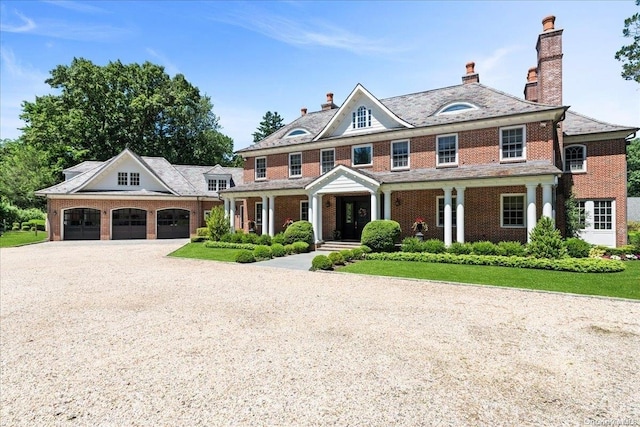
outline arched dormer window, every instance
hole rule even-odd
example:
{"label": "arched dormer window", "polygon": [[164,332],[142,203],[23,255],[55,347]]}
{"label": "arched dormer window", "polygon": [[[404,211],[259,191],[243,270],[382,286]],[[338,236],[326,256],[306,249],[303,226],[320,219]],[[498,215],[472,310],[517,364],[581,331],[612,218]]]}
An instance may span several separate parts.
{"label": "arched dormer window", "polygon": [[301,128],[297,128],[292,130],[284,136],[287,138],[292,137],[306,135],[310,133],[306,130]]}
{"label": "arched dormer window", "polygon": [[371,109],[368,109],[364,106],[360,106],[357,110],[352,113],[352,128],[355,129],[363,128],[371,126]]}
{"label": "arched dormer window", "polygon": [[586,159],[587,155],[586,150],[586,146],[582,145],[573,145],[565,148],[565,164],[564,166],[565,172],[569,172],[573,173],[578,172],[586,172]]}
{"label": "arched dormer window", "polygon": [[455,102],[446,105],[437,112],[436,115],[445,114],[456,114],[468,111],[476,110],[479,108],[474,105],[467,102]]}

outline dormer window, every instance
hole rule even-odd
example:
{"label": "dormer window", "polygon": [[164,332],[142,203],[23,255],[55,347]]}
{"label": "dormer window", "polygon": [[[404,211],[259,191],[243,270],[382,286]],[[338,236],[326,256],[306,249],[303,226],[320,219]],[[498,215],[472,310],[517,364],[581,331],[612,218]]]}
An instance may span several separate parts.
{"label": "dormer window", "polygon": [[456,114],[472,110],[476,110],[479,108],[472,104],[465,102],[455,102],[444,106],[441,110],[436,113],[436,115],[445,114]]}
{"label": "dormer window", "polygon": [[371,109],[368,109],[364,106],[360,106],[357,110],[352,113],[352,129],[358,129],[367,127],[371,127]]}
{"label": "dormer window", "polygon": [[294,129],[285,135],[285,138],[295,137],[298,136],[307,135],[310,133],[306,130],[301,128],[296,128],[298,129]]}
{"label": "dormer window", "polygon": [[228,185],[228,180],[226,179],[222,179],[208,178],[207,183],[207,187],[208,191],[212,191],[217,192],[227,189]]}

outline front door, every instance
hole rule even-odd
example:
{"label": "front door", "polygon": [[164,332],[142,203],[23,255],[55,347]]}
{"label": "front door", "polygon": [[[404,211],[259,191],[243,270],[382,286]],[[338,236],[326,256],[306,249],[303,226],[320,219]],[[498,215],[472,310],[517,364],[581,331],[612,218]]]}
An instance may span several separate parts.
{"label": "front door", "polygon": [[365,225],[371,220],[370,203],[370,197],[345,197],[342,201],[342,238],[348,240],[360,240],[362,231]]}

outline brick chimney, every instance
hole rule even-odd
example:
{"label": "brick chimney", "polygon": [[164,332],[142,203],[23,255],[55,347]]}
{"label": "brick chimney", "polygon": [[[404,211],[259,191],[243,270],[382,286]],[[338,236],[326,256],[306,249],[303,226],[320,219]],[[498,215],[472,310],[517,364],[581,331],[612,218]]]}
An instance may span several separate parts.
{"label": "brick chimney", "polygon": [[536,47],[537,51],[537,84],[538,102],[545,104],[556,105],[562,105],[562,59],[563,55],[562,50],[562,29],[555,29],[555,16],[547,16],[542,20],[543,28],[543,32],[539,35]]}
{"label": "brick chimney", "polygon": [[463,84],[475,83],[479,83],[479,74],[475,72],[475,62],[471,61],[466,64],[466,75],[463,76],[462,79]]}
{"label": "brick chimney", "polygon": [[308,110],[307,109],[306,107],[302,107],[301,110],[301,116],[302,116],[306,115]]}
{"label": "brick chimney", "polygon": [[527,78],[527,82],[524,89],[524,96],[525,100],[534,102],[538,102],[538,86],[537,67],[531,67],[528,71]]}
{"label": "brick chimney", "polygon": [[326,94],[327,100],[327,102],[326,103],[321,105],[323,111],[324,110],[329,110],[338,108],[338,107],[333,101],[333,93],[330,92]]}

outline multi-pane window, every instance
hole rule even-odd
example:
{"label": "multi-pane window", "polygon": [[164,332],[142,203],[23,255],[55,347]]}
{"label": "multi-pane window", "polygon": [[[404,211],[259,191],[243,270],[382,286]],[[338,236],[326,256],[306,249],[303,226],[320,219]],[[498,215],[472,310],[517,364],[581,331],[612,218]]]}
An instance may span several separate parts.
{"label": "multi-pane window", "polygon": [[214,179],[210,178],[209,180],[208,178],[207,185],[208,191],[219,191],[224,190],[227,188],[228,184],[227,180],[221,179]]}
{"label": "multi-pane window", "polygon": [[357,110],[352,113],[352,128],[363,128],[371,126],[371,109],[368,109],[364,106],[360,106]]}
{"label": "multi-pane window", "polygon": [[126,172],[118,172],[117,179],[117,185],[120,186],[127,186],[128,184],[128,173]]}
{"label": "multi-pane window", "polygon": [[132,172],[129,174],[130,184],[132,186],[139,186],[140,184],[140,174],[137,172]]}
{"label": "multi-pane window", "polygon": [[502,195],[502,227],[525,227],[525,195]]}
{"label": "multi-pane window", "polygon": [[255,221],[256,225],[261,226],[263,220],[262,216],[263,204],[260,202],[255,204]]}
{"label": "multi-pane window", "polygon": [[[437,212],[437,227],[444,227],[444,211],[445,205],[443,196],[439,196],[437,200],[438,211]],[[456,227],[457,221],[457,205],[455,195],[452,198],[452,226]]]}
{"label": "multi-pane window", "polygon": [[372,163],[372,145],[364,145],[360,146],[354,146],[352,149],[352,163],[354,166],[371,165]]}
{"label": "multi-pane window", "polygon": [[217,183],[217,191],[225,190],[227,187],[227,181],[225,180],[218,180]]}
{"label": "multi-pane window", "polygon": [[445,135],[437,137],[437,165],[454,165],[458,163],[457,154],[457,135]]}
{"label": "multi-pane window", "polygon": [[392,159],[392,169],[409,168],[409,141],[396,141],[391,143]]}
{"label": "multi-pane window", "polygon": [[321,175],[329,171],[334,167],[335,159],[335,153],[334,149],[321,150]]}
{"label": "multi-pane window", "polygon": [[612,201],[608,200],[594,200],[593,219],[593,228],[597,230],[611,230],[613,225],[613,210]]}
{"label": "multi-pane window", "polygon": [[300,202],[300,220],[308,221],[309,219],[308,212],[309,206],[309,202],[306,200],[304,200]]}
{"label": "multi-pane window", "polygon": [[505,128],[501,129],[500,139],[501,149],[500,154],[501,160],[519,160],[525,158],[525,134],[524,127],[515,127],[513,128]]}
{"label": "multi-pane window", "polygon": [[214,179],[208,179],[208,191],[216,191],[216,180]]}
{"label": "multi-pane window", "polygon": [[267,164],[266,157],[257,157],[255,160],[255,179],[264,179],[266,178],[266,174]]}
{"label": "multi-pane window", "polygon": [[582,172],[586,171],[586,150],[585,146],[581,145],[573,145],[565,148],[565,172]]}
{"label": "multi-pane window", "polygon": [[293,153],[289,155],[289,177],[298,177],[302,175],[302,153]]}

